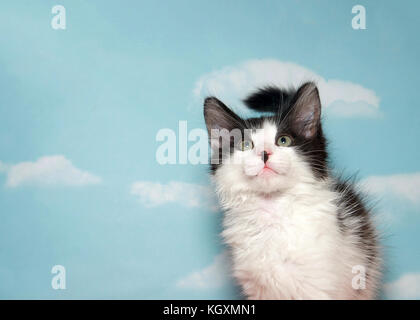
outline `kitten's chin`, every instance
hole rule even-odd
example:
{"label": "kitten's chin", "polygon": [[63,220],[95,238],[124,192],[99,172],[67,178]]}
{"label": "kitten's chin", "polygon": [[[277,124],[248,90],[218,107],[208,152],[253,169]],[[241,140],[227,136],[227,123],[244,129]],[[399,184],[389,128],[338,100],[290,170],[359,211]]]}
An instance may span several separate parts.
{"label": "kitten's chin", "polygon": [[286,174],[282,174],[277,172],[272,169],[266,168],[260,171],[257,175],[253,177],[248,186],[251,189],[255,192],[260,193],[266,193],[266,194],[270,193],[281,192],[286,190],[291,187],[290,182],[290,178]]}
{"label": "kitten's chin", "polygon": [[276,175],[277,177],[277,173],[270,169],[265,169],[261,170],[256,177],[257,179],[268,180],[273,179]]}
{"label": "kitten's chin", "polygon": [[257,175],[258,178],[267,179],[269,179],[274,177],[278,175],[278,173],[272,169],[268,167],[264,167]]}

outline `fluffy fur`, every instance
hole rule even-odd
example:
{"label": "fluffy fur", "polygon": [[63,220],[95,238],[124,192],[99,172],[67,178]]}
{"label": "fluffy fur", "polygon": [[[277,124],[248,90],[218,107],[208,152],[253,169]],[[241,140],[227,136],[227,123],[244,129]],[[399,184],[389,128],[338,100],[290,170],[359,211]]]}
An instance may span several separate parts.
{"label": "fluffy fur", "polygon": [[[381,263],[377,234],[371,223],[368,209],[350,181],[340,181],[331,174],[328,163],[328,156],[320,119],[321,107],[318,91],[315,85],[309,81],[296,90],[285,91],[274,87],[264,88],[249,96],[244,102],[252,109],[272,113],[272,115],[248,119],[242,119],[215,97],[205,99],[204,114],[213,150],[212,173],[221,206],[225,213],[223,237],[231,250],[234,276],[249,299],[371,299],[375,297],[380,283]],[[214,129],[239,130],[242,134],[241,141],[248,141],[247,148],[238,147],[238,142],[233,139],[228,140],[228,151],[219,136],[216,140],[212,135]],[[365,269],[365,288],[351,286],[359,265]],[[285,136],[290,137],[291,144],[284,147],[279,139]]]}

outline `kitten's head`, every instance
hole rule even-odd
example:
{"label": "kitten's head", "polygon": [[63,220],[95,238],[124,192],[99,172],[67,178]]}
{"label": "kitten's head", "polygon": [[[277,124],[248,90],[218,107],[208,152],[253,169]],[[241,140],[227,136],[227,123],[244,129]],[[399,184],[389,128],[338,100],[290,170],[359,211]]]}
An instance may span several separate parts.
{"label": "kitten's head", "polygon": [[283,91],[277,88],[268,88],[260,90],[247,98],[245,102],[249,107],[256,110],[274,112],[269,116],[262,116],[258,118],[242,119],[216,98],[212,97],[206,99],[204,105],[204,115],[212,149],[212,171],[219,186],[226,190],[242,192],[255,192],[267,194],[284,190],[292,187],[299,182],[309,182],[327,177],[327,157],[326,144],[320,121],[321,105],[317,87],[312,82],[304,83],[297,91]]}

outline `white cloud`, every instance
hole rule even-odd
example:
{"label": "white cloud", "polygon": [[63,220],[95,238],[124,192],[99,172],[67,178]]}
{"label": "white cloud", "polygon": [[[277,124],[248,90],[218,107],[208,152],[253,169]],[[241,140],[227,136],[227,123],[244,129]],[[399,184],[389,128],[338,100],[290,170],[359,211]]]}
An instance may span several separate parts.
{"label": "white cloud", "polygon": [[284,62],[272,59],[264,59],[262,60],[253,60],[247,61],[237,66],[223,68],[204,75],[198,80],[195,86],[194,93],[195,97],[201,99],[206,96],[213,95],[218,97],[235,110],[235,105],[243,105],[240,101],[257,88],[268,85],[274,85],[285,88],[298,86],[306,81],[315,81],[318,86],[323,106],[333,115],[346,117],[359,116],[365,116],[370,117],[379,115],[379,99],[373,90],[368,89],[358,84],[346,81],[331,79],[326,79],[312,71],[294,63],[288,62]]}
{"label": "white cloud", "polygon": [[230,271],[228,256],[226,252],[224,252],[216,256],[212,264],[200,271],[195,272],[181,279],[177,282],[177,286],[181,288],[206,289],[215,288],[221,288],[230,281],[229,275]]}
{"label": "white cloud", "polygon": [[410,201],[414,203],[420,203],[420,172],[409,174],[400,174],[385,176],[372,176],[365,179],[361,181],[361,185],[364,190],[371,193],[382,194],[391,194],[396,196]]}
{"label": "white cloud", "polygon": [[140,202],[149,207],[154,207],[170,203],[176,203],[183,206],[192,208],[197,207],[206,207],[214,211],[217,211],[217,202],[214,193],[210,187],[196,184],[174,181],[164,184],[146,181],[139,181],[133,183],[131,187],[131,193],[139,198]]}
{"label": "white cloud", "polygon": [[409,273],[402,276],[395,281],[384,285],[384,290],[385,296],[389,299],[420,299],[420,273]]}
{"label": "white cloud", "polygon": [[34,162],[23,162],[11,165],[7,165],[0,163],[0,172],[5,172],[7,176],[6,182],[6,186],[12,188],[24,185],[55,186],[81,186],[91,184],[96,184],[102,181],[100,178],[88,172],[79,169],[73,166],[72,162],[61,155],[55,155],[42,157]]}

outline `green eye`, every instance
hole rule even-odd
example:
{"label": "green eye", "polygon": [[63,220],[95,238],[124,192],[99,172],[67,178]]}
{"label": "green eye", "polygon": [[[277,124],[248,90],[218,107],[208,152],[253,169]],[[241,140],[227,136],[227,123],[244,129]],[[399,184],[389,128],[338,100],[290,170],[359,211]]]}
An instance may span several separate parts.
{"label": "green eye", "polygon": [[254,146],[252,141],[248,140],[244,140],[242,141],[238,144],[238,148],[239,150],[244,151],[253,149]]}
{"label": "green eye", "polygon": [[279,137],[277,141],[277,145],[283,147],[287,147],[291,145],[292,144],[292,140],[289,136],[285,135],[283,135]]}

